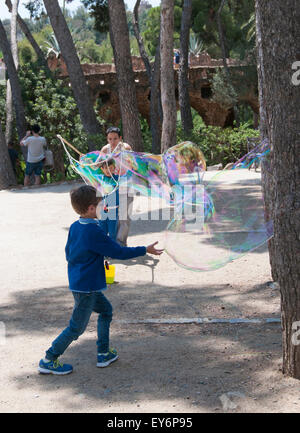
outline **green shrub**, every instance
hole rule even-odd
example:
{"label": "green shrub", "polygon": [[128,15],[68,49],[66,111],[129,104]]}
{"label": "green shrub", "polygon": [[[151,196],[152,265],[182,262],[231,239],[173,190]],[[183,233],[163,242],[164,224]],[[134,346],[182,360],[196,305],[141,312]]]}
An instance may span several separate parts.
{"label": "green shrub", "polygon": [[248,123],[244,123],[238,128],[227,127],[229,128],[223,128],[215,126],[209,126],[203,125],[199,128],[195,127],[189,137],[185,136],[180,125],[177,129],[177,142],[189,140],[196,144],[202,151],[206,159],[207,165],[222,164],[224,168],[229,162],[235,162],[247,153],[247,137],[259,137],[259,131],[250,128]]}

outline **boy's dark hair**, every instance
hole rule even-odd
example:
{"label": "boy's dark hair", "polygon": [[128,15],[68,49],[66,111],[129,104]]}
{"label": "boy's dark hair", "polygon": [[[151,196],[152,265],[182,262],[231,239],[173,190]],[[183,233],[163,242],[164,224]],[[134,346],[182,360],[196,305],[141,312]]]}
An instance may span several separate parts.
{"label": "boy's dark hair", "polygon": [[106,135],[108,135],[110,133],[117,133],[119,137],[121,136],[121,132],[119,128],[114,126],[110,127],[106,130]]}
{"label": "boy's dark hair", "polygon": [[39,133],[40,131],[40,126],[38,124],[34,124],[31,129],[34,133]]}
{"label": "boy's dark hair", "polygon": [[97,205],[103,198],[97,194],[97,190],[93,187],[89,185],[84,185],[70,191],[71,202],[72,206],[76,213],[80,215],[86,213],[90,205]]}

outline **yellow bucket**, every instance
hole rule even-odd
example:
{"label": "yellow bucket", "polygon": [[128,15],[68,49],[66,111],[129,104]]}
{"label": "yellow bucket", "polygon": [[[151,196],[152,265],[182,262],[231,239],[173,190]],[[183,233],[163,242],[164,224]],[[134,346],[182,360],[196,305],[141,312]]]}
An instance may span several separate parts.
{"label": "yellow bucket", "polygon": [[115,265],[109,265],[109,269],[107,270],[105,266],[106,283],[108,284],[110,284],[114,283],[115,271]]}

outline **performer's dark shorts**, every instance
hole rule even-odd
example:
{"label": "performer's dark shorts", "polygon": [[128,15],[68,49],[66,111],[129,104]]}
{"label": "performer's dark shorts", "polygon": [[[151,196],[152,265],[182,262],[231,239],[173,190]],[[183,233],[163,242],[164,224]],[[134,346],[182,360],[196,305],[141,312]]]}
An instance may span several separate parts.
{"label": "performer's dark shorts", "polygon": [[30,163],[32,162],[27,162],[26,165],[25,175],[31,176],[33,172],[36,176],[40,176],[43,168],[43,161],[38,161],[40,162]]}

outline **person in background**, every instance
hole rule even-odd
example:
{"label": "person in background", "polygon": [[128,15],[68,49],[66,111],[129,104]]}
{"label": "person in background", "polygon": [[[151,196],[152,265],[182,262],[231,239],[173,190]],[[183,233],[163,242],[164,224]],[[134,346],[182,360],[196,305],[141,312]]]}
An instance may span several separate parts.
{"label": "person in background", "polygon": [[47,145],[45,138],[39,135],[40,129],[39,125],[35,124],[31,129],[27,131],[26,136],[21,140],[20,145],[25,146],[29,149],[28,150],[24,182],[25,187],[26,186],[30,185],[30,177],[34,172],[35,180],[35,185],[40,185],[41,181],[41,175],[43,167],[43,163],[45,158],[45,149]]}
{"label": "person in background", "polygon": [[179,50],[174,50],[174,60],[173,58],[174,66],[175,68],[179,66],[180,60],[180,54]]}

